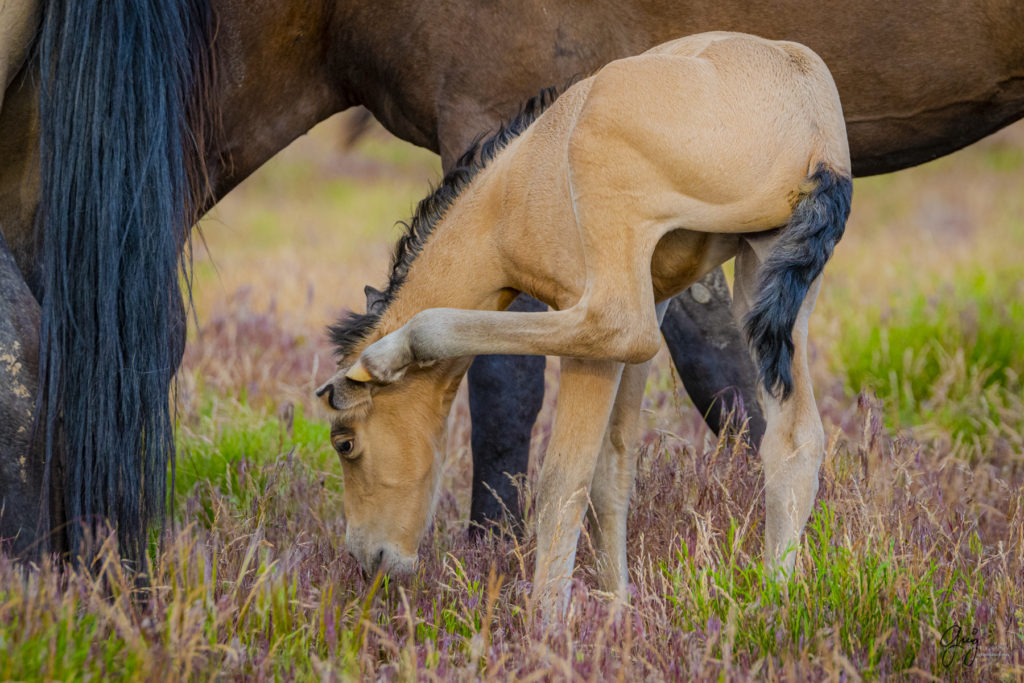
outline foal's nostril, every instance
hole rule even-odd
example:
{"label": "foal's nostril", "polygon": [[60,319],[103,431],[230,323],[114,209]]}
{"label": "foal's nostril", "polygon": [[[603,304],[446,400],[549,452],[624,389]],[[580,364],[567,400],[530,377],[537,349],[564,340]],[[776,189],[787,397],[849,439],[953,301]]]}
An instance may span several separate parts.
{"label": "foal's nostril", "polygon": [[327,394],[326,399],[326,403],[330,408],[337,409],[334,403],[334,387],[333,383],[328,383],[319,389],[316,394],[318,398],[323,398],[325,393]]}
{"label": "foal's nostril", "polygon": [[384,555],[384,549],[382,548],[377,554],[375,559],[374,566],[374,572],[381,569],[382,567]]}

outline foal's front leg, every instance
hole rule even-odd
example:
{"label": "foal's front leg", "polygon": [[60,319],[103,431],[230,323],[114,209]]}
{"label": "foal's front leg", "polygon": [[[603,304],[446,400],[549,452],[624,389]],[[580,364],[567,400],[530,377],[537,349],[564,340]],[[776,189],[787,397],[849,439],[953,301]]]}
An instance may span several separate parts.
{"label": "foal's front leg", "polygon": [[567,605],[568,587],[574,564],[577,544],[599,453],[604,440],[623,365],[612,361],[563,358],[560,385],[553,433],[541,471],[537,497],[538,518],[536,562],[533,593],[542,612],[549,615],[562,613]]}
{"label": "foal's front leg", "polygon": [[406,324],[367,347],[346,374],[351,380],[387,384],[399,380],[412,363],[426,364],[443,359],[492,354],[545,355],[614,361],[622,363],[643,363],[653,357],[660,345],[660,332],[652,296],[641,295],[634,301],[617,301],[614,307],[606,303],[606,297],[596,296],[593,301],[583,301],[566,310],[535,313],[434,308],[422,311],[411,318]]}

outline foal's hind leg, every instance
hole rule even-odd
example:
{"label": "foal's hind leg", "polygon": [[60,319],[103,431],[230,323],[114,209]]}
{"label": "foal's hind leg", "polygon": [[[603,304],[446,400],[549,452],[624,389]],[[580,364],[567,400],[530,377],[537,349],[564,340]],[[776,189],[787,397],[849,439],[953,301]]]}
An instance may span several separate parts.
{"label": "foal's hind leg", "polygon": [[634,482],[636,467],[636,444],[641,403],[650,363],[646,362],[624,367],[605,437],[598,459],[591,489],[591,507],[588,511],[589,526],[597,554],[598,580],[602,590],[614,592],[624,600],[628,597],[628,569],[626,555],[628,505]]}
{"label": "foal's hind leg", "polygon": [[[628,507],[634,484],[636,468],[636,447],[642,398],[650,366],[649,362],[625,365],[591,488],[591,506],[588,511],[591,533],[596,545],[599,585],[603,590],[614,592],[623,600],[628,599],[628,569],[626,549]],[[657,320],[660,325],[664,320],[670,303],[666,300],[655,307]]]}
{"label": "foal's hind leg", "polygon": [[[823,427],[815,402],[809,375],[807,352],[808,321],[820,287],[820,276],[811,286],[801,307],[792,333],[794,346],[792,366],[793,392],[784,402],[760,389],[767,426],[760,450],[764,470],[766,501],[765,559],[786,574],[792,573],[800,535],[810,514],[818,487],[818,471],[824,455],[825,442]],[[757,252],[766,253],[772,237],[752,238],[742,244],[736,258],[734,309],[741,323],[756,297],[757,272],[760,262]]]}

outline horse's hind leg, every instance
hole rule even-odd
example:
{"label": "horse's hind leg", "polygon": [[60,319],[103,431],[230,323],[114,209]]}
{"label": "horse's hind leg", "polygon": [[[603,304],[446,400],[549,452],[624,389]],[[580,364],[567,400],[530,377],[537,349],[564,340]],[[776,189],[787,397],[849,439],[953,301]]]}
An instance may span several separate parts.
{"label": "horse's hind leg", "polygon": [[0,111],[2,111],[4,93],[21,67],[39,23],[40,7],[40,0],[0,0]]}
{"label": "horse's hind leg", "polygon": [[[522,356],[482,355],[475,358],[468,373],[469,398],[472,427],[473,482],[470,515],[474,533],[487,528],[508,514],[510,522],[518,528],[522,520],[517,490],[512,478],[527,471],[532,427],[543,402],[545,358],[541,356]],[[520,295],[507,311],[547,311],[547,306],[526,295]]]}
{"label": "horse's hind leg", "polygon": [[562,358],[560,387],[552,438],[541,470],[537,496],[538,506],[537,548],[533,595],[540,599],[542,612],[552,615],[551,608],[560,613],[566,605],[568,583],[574,566],[577,544],[599,453],[605,436],[623,365],[614,361]]}
{"label": "horse's hind leg", "polygon": [[[808,323],[820,286],[820,276],[811,286],[801,307],[792,333],[794,348],[792,364],[793,392],[785,402],[760,389],[767,426],[760,450],[764,470],[766,502],[765,560],[788,574],[792,572],[800,535],[810,514],[818,487],[818,471],[823,458],[825,445],[824,432],[814,398],[808,369],[807,346]],[[738,320],[742,321],[756,297],[757,272],[760,262],[757,252],[766,253],[772,238],[756,238],[743,243],[736,258],[734,308]]]}
{"label": "horse's hind leg", "polygon": [[0,386],[3,392],[0,396],[0,548],[19,553],[33,546],[39,526],[43,491],[43,460],[32,438],[35,401],[37,396],[39,305],[28,289],[1,233],[0,235]]}
{"label": "horse's hind leg", "polygon": [[590,531],[597,555],[598,579],[601,589],[615,593],[624,600],[628,597],[628,571],[626,551],[628,505],[634,482],[636,467],[636,444],[641,403],[650,362],[624,367],[604,442],[599,455],[591,489],[591,506],[588,512]]}

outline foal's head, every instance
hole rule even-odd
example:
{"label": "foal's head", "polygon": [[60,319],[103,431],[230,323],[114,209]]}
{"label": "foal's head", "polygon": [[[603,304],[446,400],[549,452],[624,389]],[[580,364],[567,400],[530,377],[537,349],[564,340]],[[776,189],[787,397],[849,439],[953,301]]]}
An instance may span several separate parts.
{"label": "foal's head", "polygon": [[[389,283],[385,293],[367,287],[367,314],[350,314],[330,329],[341,359],[339,372],[316,392],[335,413],[332,420],[331,441],[340,456],[344,475],[344,505],[347,518],[347,545],[364,569],[371,573],[382,567],[391,572],[411,571],[415,566],[418,543],[429,522],[438,485],[445,446],[446,418],[459,383],[469,366],[470,358],[443,360],[424,368],[411,362],[398,377],[371,379],[367,373],[350,372],[364,349],[404,323],[393,307],[415,261],[436,227],[460,195],[485,166],[554,102],[560,91],[550,87],[524,104],[519,114],[490,137],[475,143],[445,176],[441,184],[420,203],[396,249]],[[429,277],[418,285],[410,282],[406,310],[411,315],[422,309],[423,288]]]}
{"label": "foal's head", "polygon": [[[330,440],[341,460],[344,479],[343,502],[347,521],[346,546],[366,572],[373,574],[381,568],[390,573],[409,573],[415,569],[418,544],[429,523],[439,483],[446,445],[446,419],[461,378],[468,367],[469,359],[444,360],[428,367],[410,366],[398,381],[387,384],[372,380],[358,381],[346,376],[364,349],[383,335],[377,320],[375,326],[345,351],[337,374],[317,390],[317,394],[332,411]],[[349,318],[351,328],[366,323],[367,316]]]}

